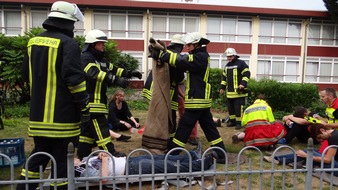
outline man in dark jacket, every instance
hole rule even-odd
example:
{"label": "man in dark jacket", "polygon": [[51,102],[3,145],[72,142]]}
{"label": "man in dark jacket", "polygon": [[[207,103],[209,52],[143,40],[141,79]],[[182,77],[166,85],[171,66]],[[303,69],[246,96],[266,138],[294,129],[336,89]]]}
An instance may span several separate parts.
{"label": "man in dark jacket", "polygon": [[[84,18],[81,12],[75,4],[62,1],[57,1],[52,5],[50,13],[42,25],[46,31],[30,39],[27,46],[27,51],[24,58],[22,68],[22,76],[25,81],[29,82],[31,97],[30,117],[28,132],[29,136],[33,137],[35,146],[31,153],[42,152],[46,152],[52,155],[55,159],[57,168],[52,167],[51,177],[55,178],[53,170],[57,169],[57,178],[67,178],[67,147],[70,142],[76,144],[80,133],[80,126],[81,118],[84,123],[89,119],[88,114],[88,101],[89,97],[86,91],[86,86],[85,75],[80,60],[81,52],[77,43],[73,38],[74,23],[77,21],[83,21]],[[51,158],[41,154],[38,154],[28,162],[28,171],[23,168],[20,179],[39,179],[40,175],[39,170],[40,165],[45,169]],[[67,182],[56,182],[57,189],[67,190]],[[29,190],[37,189],[38,183],[29,183]],[[25,184],[18,184],[17,190],[25,189]],[[56,185],[51,182],[51,186]]]}
{"label": "man in dark jacket", "polygon": [[81,57],[82,65],[86,74],[86,79],[87,91],[90,96],[89,100],[90,114],[90,122],[81,129],[81,134],[79,140],[78,152],[77,153],[79,158],[81,159],[91,153],[93,145],[97,145],[101,149],[109,152],[116,157],[125,156],[125,153],[116,152],[110,136],[107,117],[108,113],[107,103],[107,96],[106,94],[108,86],[117,85],[124,88],[128,86],[128,82],[127,78],[135,77],[142,78],[142,74],[137,71],[129,71],[119,68],[108,62],[104,55],[104,50],[105,44],[108,40],[106,34],[100,30],[95,29],[88,32],[85,38],[85,43]]}
{"label": "man in dark jacket", "polygon": [[221,83],[220,94],[226,93],[228,104],[229,120],[226,127],[232,127],[236,126],[237,130],[241,129],[241,117],[243,112],[243,108],[245,104],[245,99],[248,95],[248,91],[246,90],[247,86],[247,82],[249,81],[250,77],[250,73],[248,65],[242,60],[238,59],[239,57],[235,49],[233,48],[227,48],[224,54],[227,58],[228,62],[225,66],[224,69]]}

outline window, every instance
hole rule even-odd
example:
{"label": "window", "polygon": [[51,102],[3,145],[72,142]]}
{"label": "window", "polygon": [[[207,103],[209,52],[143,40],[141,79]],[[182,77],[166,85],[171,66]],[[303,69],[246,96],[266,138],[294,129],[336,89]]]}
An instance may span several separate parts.
{"label": "window", "polygon": [[16,10],[21,8],[16,7],[15,10],[4,9],[0,10],[1,16],[0,14],[1,20],[0,19],[1,25],[1,33],[3,34],[12,36],[21,34],[21,29],[22,31],[21,24],[21,12]]}
{"label": "window", "polygon": [[322,83],[320,82],[327,83],[331,83],[333,82],[338,83],[338,59],[322,58],[308,58],[306,65],[306,69],[305,82],[317,82]]}
{"label": "window", "polygon": [[259,33],[259,42],[262,43],[286,44],[295,44],[299,45],[300,44],[301,36],[301,21],[299,20],[283,19],[266,18],[262,18],[261,20],[260,18]]}
{"label": "window", "polygon": [[99,29],[107,33],[109,37],[114,38],[143,38],[143,17],[142,13],[136,13],[125,11],[111,11],[107,12],[101,11],[96,11],[93,15],[93,20],[94,20],[93,24],[93,28]]}
{"label": "window", "polygon": [[314,45],[333,46],[338,46],[338,24],[319,22],[311,22],[308,29],[308,41],[309,45]]}
{"label": "window", "polygon": [[251,18],[243,17],[217,16],[219,17],[213,16],[207,18],[207,37],[212,41],[216,41],[237,42],[251,42],[251,27],[252,23]]}
{"label": "window", "polygon": [[266,57],[260,56],[262,57],[258,57],[257,74],[257,78],[258,80],[264,78],[273,79],[282,82],[298,82],[299,76],[300,78],[299,71],[299,58],[287,57]]}
{"label": "window", "polygon": [[172,35],[186,33],[199,31],[199,19],[198,15],[178,14],[158,14],[154,13],[153,15],[152,22],[152,37],[158,39],[171,39]]}

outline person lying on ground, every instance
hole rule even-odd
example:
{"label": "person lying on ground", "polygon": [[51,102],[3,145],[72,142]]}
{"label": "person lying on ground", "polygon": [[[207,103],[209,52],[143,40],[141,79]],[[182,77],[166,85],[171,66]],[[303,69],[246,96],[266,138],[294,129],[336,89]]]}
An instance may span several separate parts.
{"label": "person lying on ground", "polygon": [[[313,163],[319,166],[321,165],[323,150],[329,146],[334,145],[338,146],[338,131],[327,127],[322,124],[314,123],[316,124],[311,124],[310,129],[310,134],[313,139],[317,139],[319,141],[327,140],[328,144],[322,144],[322,145],[319,151],[313,151]],[[333,161],[333,168],[338,168],[338,160],[337,147],[331,147],[326,151],[324,153],[324,168],[332,168],[331,165]],[[264,161],[272,162],[272,161],[276,164],[283,164],[283,160],[285,159],[285,164],[295,163],[294,157],[294,153],[290,154],[276,156],[273,158],[268,156],[264,156]],[[296,150],[296,159],[297,164],[306,165],[307,152],[306,150]],[[334,176],[338,176],[338,171],[334,171]]]}
{"label": "person lying on ground", "polygon": [[[80,177],[86,177],[86,163],[88,158],[88,168],[87,166],[88,177],[96,177],[100,176],[100,167],[102,168],[101,172],[102,172],[101,176],[104,177],[116,175],[123,175],[130,174],[128,175],[139,174],[151,174],[153,162],[150,155],[143,155],[134,157],[130,157],[127,161],[126,157],[110,157],[106,152],[100,152],[98,156],[90,157],[91,158],[85,157],[82,161],[79,159],[74,157],[75,176]],[[153,155],[154,161],[154,173],[165,173],[165,164],[167,164],[167,173],[176,173],[179,166],[179,172],[189,172],[189,154],[171,155],[167,156],[167,162],[165,162],[165,154],[160,154],[158,155]],[[192,172],[201,171],[202,167],[202,162],[204,162],[204,170],[208,169],[213,165],[214,161],[213,154],[208,154],[202,160],[201,156],[201,152],[197,150],[190,151]],[[177,161],[179,161],[181,165],[177,166]],[[126,162],[128,162],[128,168],[126,168]],[[112,166],[115,162],[115,167]],[[114,159],[114,162],[111,160]]]}

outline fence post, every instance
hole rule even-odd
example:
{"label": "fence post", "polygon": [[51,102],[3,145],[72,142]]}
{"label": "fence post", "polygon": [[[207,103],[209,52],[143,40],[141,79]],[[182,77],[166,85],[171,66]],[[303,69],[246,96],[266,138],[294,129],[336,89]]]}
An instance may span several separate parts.
{"label": "fence post", "polygon": [[306,167],[307,170],[306,175],[306,180],[305,189],[307,190],[311,190],[312,188],[312,180],[313,164],[313,153],[314,149],[313,144],[313,139],[311,138],[308,139],[307,150]]}
{"label": "fence post", "polygon": [[68,189],[75,189],[75,180],[74,163],[74,147],[73,143],[70,142],[68,145],[67,161],[68,179]]}

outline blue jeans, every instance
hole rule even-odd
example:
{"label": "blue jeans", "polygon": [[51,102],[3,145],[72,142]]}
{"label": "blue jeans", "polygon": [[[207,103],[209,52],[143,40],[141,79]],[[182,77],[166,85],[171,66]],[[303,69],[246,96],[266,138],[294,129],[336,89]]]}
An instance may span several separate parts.
{"label": "blue jeans", "polygon": [[[182,172],[189,172],[189,157],[187,154],[177,155],[169,155],[166,163],[164,161],[166,155],[164,153],[160,155],[154,155],[154,173],[164,173],[164,168],[165,164],[167,165],[167,173],[177,173],[177,161],[180,160],[179,171]],[[142,173],[143,174],[152,174],[152,161],[150,155],[145,155],[143,156],[132,157],[128,160],[128,170],[130,175]],[[204,169],[206,170],[210,168],[213,163],[213,158],[210,156],[205,156],[205,159],[200,159],[194,151],[190,151],[192,167],[192,172],[197,171],[201,171],[201,164],[204,160]]]}
{"label": "blue jeans", "polygon": [[[285,163],[286,165],[290,163],[294,163],[294,154],[287,154],[285,155],[275,156],[275,159],[279,161],[281,163],[283,163],[283,159],[285,159]],[[296,156],[296,162],[299,162],[304,165],[306,164],[306,158],[303,158]],[[321,156],[323,155],[319,152],[315,150],[313,153],[313,156]],[[338,162],[335,160],[333,160],[334,164],[334,168],[338,168]],[[326,164],[324,163],[323,167],[326,168],[331,168],[331,164]],[[314,165],[321,166],[321,163],[315,162],[313,162]],[[335,171],[334,174],[334,176],[338,176],[338,171]],[[307,152],[306,150],[303,151]]]}

